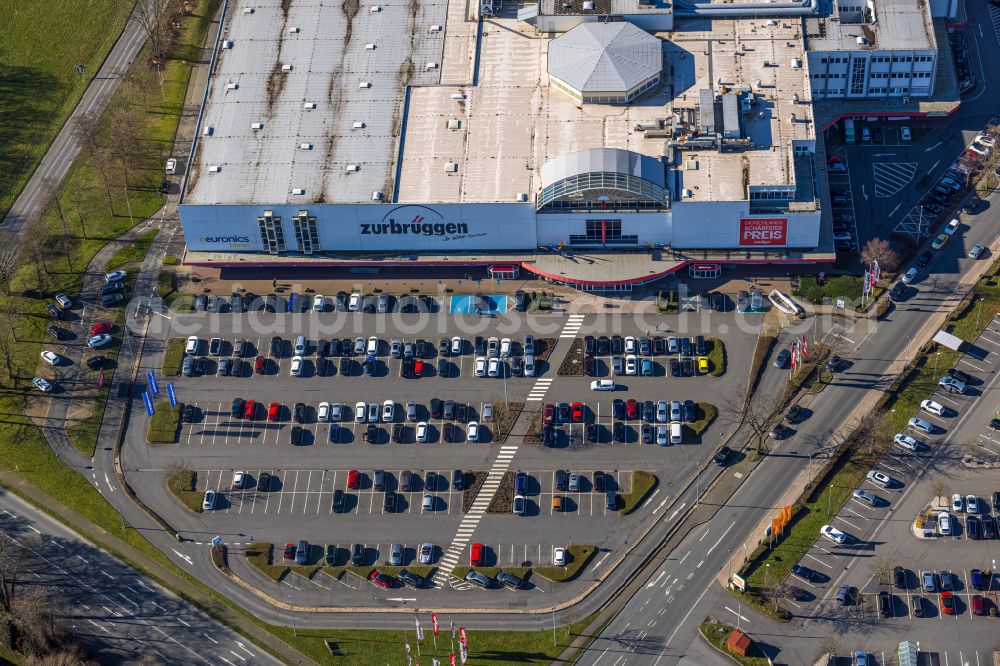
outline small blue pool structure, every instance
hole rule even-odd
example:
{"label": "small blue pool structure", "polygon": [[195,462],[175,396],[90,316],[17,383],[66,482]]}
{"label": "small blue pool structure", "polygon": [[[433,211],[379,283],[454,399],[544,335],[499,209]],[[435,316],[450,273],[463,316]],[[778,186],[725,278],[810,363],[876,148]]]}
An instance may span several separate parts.
{"label": "small blue pool structure", "polygon": [[507,310],[507,296],[503,294],[490,294],[481,296],[469,295],[454,295],[450,297],[449,313],[454,314],[474,314],[478,313],[491,315],[504,314]]}

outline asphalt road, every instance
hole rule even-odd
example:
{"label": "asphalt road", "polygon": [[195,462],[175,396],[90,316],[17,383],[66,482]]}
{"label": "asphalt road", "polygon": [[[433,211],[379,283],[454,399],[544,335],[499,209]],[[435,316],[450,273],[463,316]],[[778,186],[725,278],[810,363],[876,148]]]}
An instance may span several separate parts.
{"label": "asphalt road", "polygon": [[92,648],[99,664],[115,664],[140,659],[146,655],[155,655],[166,663],[251,665],[280,664],[261,648],[197,610],[190,604],[164,589],[147,576],[135,570],[10,493],[0,494],[0,527],[9,547],[19,543],[26,551],[18,584],[22,591],[37,586],[58,595],[57,620]]}
{"label": "asphalt road", "polygon": [[974,243],[991,244],[996,238],[1000,212],[994,204],[985,212],[967,220],[961,235],[939,252],[928,268],[909,289],[904,301],[891,310],[883,320],[869,330],[844,331],[845,346],[857,348],[840,353],[853,363],[812,402],[813,415],[798,428],[798,433],[765,459],[710,521],[691,532],[663,566],[601,634],[579,663],[589,664],[607,661],[614,665],[651,663],[676,664],[696,635],[697,627],[717,601],[718,588],[714,580],[733,552],[737,555],[747,539],[758,539],[747,531],[773,510],[791,481],[830,440],[833,432],[845,422],[866,391],[874,387],[887,387],[893,378],[886,371],[926,323],[926,313],[956,305],[955,290],[960,278],[977,262],[964,256]]}

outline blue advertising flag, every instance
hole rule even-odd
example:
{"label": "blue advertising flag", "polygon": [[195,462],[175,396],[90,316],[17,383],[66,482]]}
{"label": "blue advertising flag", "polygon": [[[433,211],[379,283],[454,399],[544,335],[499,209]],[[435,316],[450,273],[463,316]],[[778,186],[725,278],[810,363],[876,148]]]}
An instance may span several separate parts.
{"label": "blue advertising flag", "polygon": [[152,416],[155,412],[151,397],[148,391],[144,391],[143,394],[143,399],[146,411],[148,416]]}
{"label": "blue advertising flag", "polygon": [[156,381],[154,371],[150,369],[147,373],[147,376],[151,392],[154,396],[158,395],[159,391],[158,385]]}
{"label": "blue advertising flag", "polygon": [[177,406],[177,401],[174,386],[172,382],[167,384],[167,391],[171,408]]}

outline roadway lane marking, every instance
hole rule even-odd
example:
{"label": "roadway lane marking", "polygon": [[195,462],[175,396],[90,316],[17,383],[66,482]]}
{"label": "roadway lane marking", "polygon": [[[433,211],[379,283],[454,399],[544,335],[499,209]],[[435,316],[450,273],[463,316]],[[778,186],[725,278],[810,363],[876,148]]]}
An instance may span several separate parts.
{"label": "roadway lane marking", "polygon": [[[928,153],[940,146],[944,142],[940,141],[935,144],[926,149],[925,148],[925,153]],[[936,162],[934,166],[933,165],[928,173],[934,169],[939,163],[940,162]]]}
{"label": "roadway lane marking", "polygon": [[728,611],[736,615],[736,617],[749,624],[750,620],[736,611],[732,609],[727,606],[723,607]]}
{"label": "roadway lane marking", "polygon": [[660,579],[666,572],[665,571],[661,571],[654,580],[653,580],[646,585],[646,589],[653,587]]}
{"label": "roadway lane marking", "polygon": [[734,522],[728,527],[711,548],[706,552],[706,556],[710,555],[713,550],[718,546],[721,541],[729,532],[734,526],[736,521],[732,521]]}

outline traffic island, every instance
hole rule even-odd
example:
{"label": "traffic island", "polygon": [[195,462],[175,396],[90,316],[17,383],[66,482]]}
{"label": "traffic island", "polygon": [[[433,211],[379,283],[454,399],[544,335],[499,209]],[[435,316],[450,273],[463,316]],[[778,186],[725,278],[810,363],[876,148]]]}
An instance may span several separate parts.
{"label": "traffic island", "polygon": [[488,471],[465,471],[463,480],[466,485],[463,491],[462,502],[462,512],[467,513],[470,509],[480,489],[488,476]]}
{"label": "traffic island", "polygon": [[177,441],[181,414],[184,406],[181,402],[172,408],[168,400],[156,403],[154,413],[149,421],[146,438],[147,443],[173,443]]}
{"label": "traffic island", "polygon": [[567,547],[567,565],[563,567],[549,566],[532,568],[533,572],[553,582],[567,582],[575,578],[594,555],[597,550],[596,546],[572,544]]}
{"label": "traffic island", "polygon": [[750,637],[738,629],[709,617],[699,628],[699,632],[704,639],[718,651],[742,666],[770,666],[771,662]]}
{"label": "traffic island", "polygon": [[696,420],[683,426],[685,437],[687,441],[700,437],[714,421],[718,415],[718,409],[713,405],[709,403],[697,403],[696,408]]}
{"label": "traffic island", "polygon": [[727,356],[724,342],[716,338],[710,338],[707,342],[709,346],[708,352],[709,370],[709,374],[715,377],[719,377],[725,374],[727,366]]}
{"label": "traffic island", "polygon": [[649,472],[640,470],[631,472],[631,486],[629,492],[620,494],[620,499],[621,505],[618,511],[620,515],[624,516],[629,514],[636,510],[641,503],[655,487],[657,483],[657,477],[653,474]]}
{"label": "traffic island", "polygon": [[162,365],[162,376],[175,377],[181,374],[186,342],[183,338],[170,338],[167,342],[165,348]]}
{"label": "traffic island", "polygon": [[248,562],[265,576],[273,581],[277,582],[281,580],[289,570],[288,565],[276,565],[272,563],[274,552],[274,544],[268,543],[260,542],[251,544],[245,548],[245,557]]}
{"label": "traffic island", "polygon": [[514,488],[514,479],[515,475],[513,471],[506,471],[501,479],[499,486],[486,510],[487,513],[502,514],[510,514],[512,511]]}
{"label": "traffic island", "polygon": [[517,420],[523,408],[524,402],[496,402],[493,406],[493,419],[490,423],[493,430],[491,443],[500,444],[504,443]]}
{"label": "traffic island", "polygon": [[169,475],[167,481],[168,488],[183,505],[193,512],[198,513],[202,512],[203,494],[196,491],[197,479],[197,474],[194,470],[185,468],[173,469]]}
{"label": "traffic island", "polygon": [[570,348],[557,371],[557,376],[584,376],[584,365],[583,340],[580,338],[575,338],[572,343]]}

